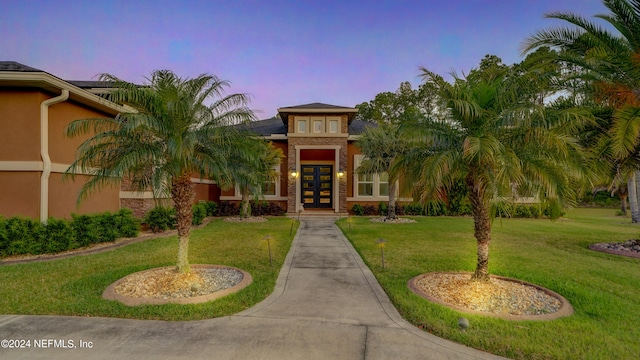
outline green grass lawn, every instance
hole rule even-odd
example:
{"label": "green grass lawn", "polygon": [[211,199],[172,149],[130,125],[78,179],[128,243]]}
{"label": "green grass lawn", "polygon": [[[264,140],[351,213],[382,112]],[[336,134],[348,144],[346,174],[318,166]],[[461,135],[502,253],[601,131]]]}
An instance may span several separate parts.
{"label": "green grass lawn", "polygon": [[[204,227],[192,231],[189,251],[191,264],[216,264],[237,267],[251,274],[254,282],[243,290],[212,302],[190,305],[146,305],[135,307],[128,307],[118,302],[101,299],[102,292],[109,284],[131,273],[151,268],[175,265],[178,245],[177,236],[173,236],[149,240],[102,253],[65,259],[25,264],[0,266],[0,314],[68,315],[173,320],[192,320],[218,317],[240,312],[265,299],[273,290],[279,272],[294,237],[290,233],[291,220],[283,217],[277,217],[263,223],[229,223],[216,219]],[[267,244],[264,238],[268,235],[272,236],[271,245],[274,262],[270,267]]]}
{"label": "green grass lawn", "polygon": [[[417,223],[401,224],[372,223],[366,218],[351,218],[351,232],[346,218],[337,222],[375,275],[402,315],[413,324],[433,334],[476,348],[511,358],[528,359],[640,359],[640,260],[590,251],[588,245],[598,242],[619,242],[640,236],[640,226],[632,225],[628,218],[616,217],[614,209],[577,209],[568,213],[565,218],[556,221],[527,219],[496,219],[493,226],[489,268],[491,273],[534,283],[550,289],[564,296],[575,309],[574,315],[550,321],[511,321],[488,317],[464,314],[430,302],[412,293],[407,287],[407,281],[418,274],[435,271],[474,271],[476,258],[476,243],[473,237],[473,222],[471,218],[437,217],[417,217]],[[468,318],[472,326],[465,332],[458,329],[457,319],[462,316]],[[376,243],[379,238],[385,238],[385,270],[382,269],[380,249]]]}

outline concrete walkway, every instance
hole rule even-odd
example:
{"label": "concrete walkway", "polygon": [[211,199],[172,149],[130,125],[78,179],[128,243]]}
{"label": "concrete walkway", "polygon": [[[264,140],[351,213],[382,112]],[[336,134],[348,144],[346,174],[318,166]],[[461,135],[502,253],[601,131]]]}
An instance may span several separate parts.
{"label": "concrete walkway", "polygon": [[[435,337],[414,327],[402,319],[372,274],[332,220],[309,220],[302,223],[278,279],[274,293],[255,307],[233,316],[200,321],[180,322],[52,316],[0,316],[0,339],[31,340],[31,348],[21,349],[0,348],[0,359],[268,359],[498,359],[498,357]],[[59,348],[63,344],[75,348]],[[39,348],[34,348],[37,339]]]}

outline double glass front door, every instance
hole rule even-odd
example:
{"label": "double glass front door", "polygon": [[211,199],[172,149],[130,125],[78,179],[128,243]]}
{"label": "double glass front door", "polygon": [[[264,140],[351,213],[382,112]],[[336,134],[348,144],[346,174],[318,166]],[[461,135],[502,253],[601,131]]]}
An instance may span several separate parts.
{"label": "double glass front door", "polygon": [[332,208],[333,169],[333,165],[301,165],[302,187],[302,201],[305,208]]}

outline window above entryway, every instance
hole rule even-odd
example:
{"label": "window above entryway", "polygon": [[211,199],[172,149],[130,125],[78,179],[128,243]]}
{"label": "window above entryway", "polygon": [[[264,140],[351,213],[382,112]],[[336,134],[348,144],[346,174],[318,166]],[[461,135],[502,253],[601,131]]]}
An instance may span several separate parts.
{"label": "window above entryway", "polygon": [[340,133],[342,117],[338,116],[294,116],[294,134],[309,136],[327,136],[336,135]]}

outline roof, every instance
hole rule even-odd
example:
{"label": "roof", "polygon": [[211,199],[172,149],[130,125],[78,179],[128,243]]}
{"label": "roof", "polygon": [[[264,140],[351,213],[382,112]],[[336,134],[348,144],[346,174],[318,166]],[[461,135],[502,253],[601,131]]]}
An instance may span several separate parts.
{"label": "roof", "polygon": [[14,61],[0,61],[0,71],[24,72],[44,72],[44,71],[31,67],[24,65]]}
{"label": "roof", "polygon": [[70,82],[59,78],[45,71],[38,69],[12,61],[0,61],[0,87],[10,87],[37,88],[55,94],[60,94],[65,91],[69,91],[69,99],[83,104],[112,115],[127,111],[124,107],[103,98],[86,89],[84,89]]}
{"label": "roof", "polygon": [[282,120],[276,117],[274,117],[269,119],[256,121],[241,125],[241,129],[255,133],[262,136],[269,136],[275,134],[287,134],[287,127],[284,125]]}
{"label": "roof", "polygon": [[358,108],[340,106],[315,102],[317,103],[312,103],[300,105],[284,107],[278,109],[278,112],[283,122],[285,122],[289,114],[335,114],[348,115],[348,120],[350,124],[358,111]]}
{"label": "roof", "polygon": [[361,135],[367,128],[379,126],[375,123],[367,121],[359,120],[353,120],[349,125],[349,135]]}
{"label": "roof", "polygon": [[112,86],[113,85],[109,82],[105,81],[95,81],[75,80],[68,80],[66,81],[80,88],[86,89],[99,88],[111,88]]}
{"label": "roof", "polygon": [[303,109],[301,110],[308,109],[326,109],[341,110],[350,111],[355,110],[356,113],[358,109],[354,108],[341,106],[315,102],[317,103],[312,103],[300,105],[283,107],[277,111],[292,109],[297,110]]}

